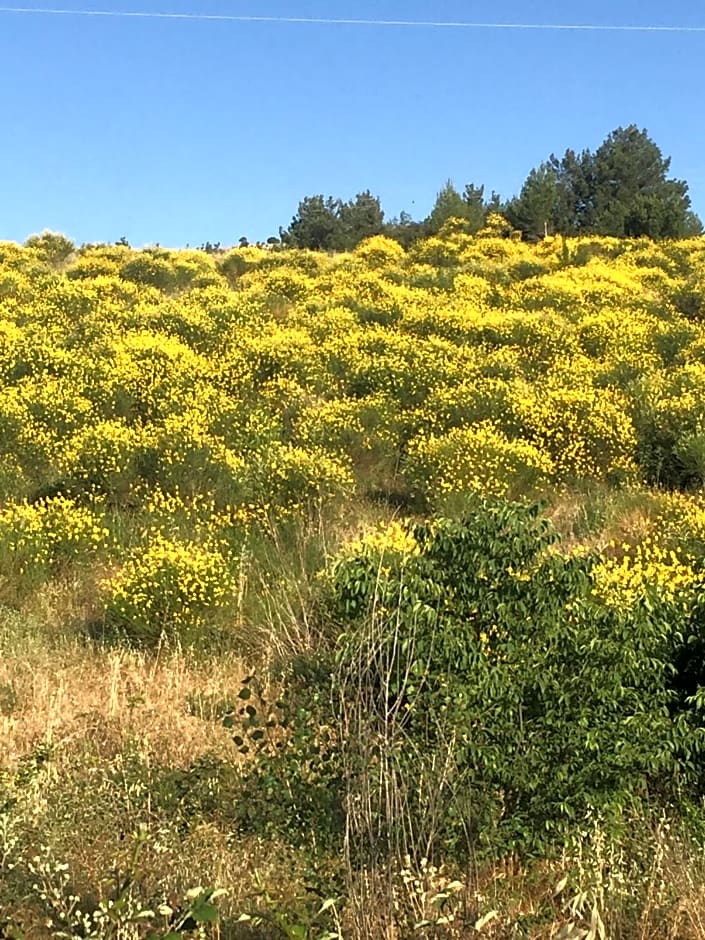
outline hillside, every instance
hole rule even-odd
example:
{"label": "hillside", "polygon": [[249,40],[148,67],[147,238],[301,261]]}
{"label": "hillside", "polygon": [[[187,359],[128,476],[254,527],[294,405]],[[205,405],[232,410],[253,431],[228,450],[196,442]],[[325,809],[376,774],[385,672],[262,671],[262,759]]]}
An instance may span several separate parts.
{"label": "hillside", "polygon": [[[705,540],[705,237],[674,241],[554,237],[529,246],[497,215],[474,237],[454,221],[408,249],[380,235],[343,254],[248,247],[213,253],[100,245],[78,248],[49,233],[0,251],[0,936],[139,937],[168,935],[170,915],[138,915],[198,885],[223,888],[221,937],[475,936],[568,937],[702,937],[702,692],[705,681],[702,594]],[[204,888],[181,907],[210,929],[211,896]],[[192,935],[174,914],[171,936]]]}

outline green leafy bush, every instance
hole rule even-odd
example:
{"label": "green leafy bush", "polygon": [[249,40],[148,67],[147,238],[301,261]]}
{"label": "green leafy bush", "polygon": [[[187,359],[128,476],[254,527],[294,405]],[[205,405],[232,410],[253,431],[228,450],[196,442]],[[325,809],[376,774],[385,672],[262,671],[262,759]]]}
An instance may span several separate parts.
{"label": "green leafy bush", "polygon": [[335,716],[333,707],[331,657],[298,657],[280,680],[282,685],[278,699],[272,702],[254,676],[245,680],[239,694],[238,706],[224,720],[225,726],[235,729],[233,740],[241,754],[254,756],[255,760],[247,766],[241,778],[236,811],[237,825],[241,831],[282,840],[313,855],[323,852],[342,850],[345,826],[343,767],[340,748],[335,741]]}
{"label": "green leafy bush", "polygon": [[[366,732],[342,745],[350,752],[363,746],[366,764],[394,766],[407,823],[376,809],[372,823],[378,837],[400,841],[394,826],[405,825],[404,839],[454,847],[461,852],[481,844],[494,851],[541,849],[564,837],[576,820],[592,810],[615,817],[626,803],[644,794],[650,785],[685,770],[679,756],[691,747],[686,725],[668,711],[673,702],[669,681],[674,636],[666,607],[648,598],[628,610],[606,606],[594,595],[593,555],[560,553],[553,530],[536,509],[515,504],[479,500],[463,521],[442,520],[399,526],[357,544],[337,562],[331,574],[334,615],[346,631],[341,641],[341,677],[348,709],[365,719]],[[368,805],[390,806],[375,792],[374,774],[365,774],[364,785],[373,792]]]}

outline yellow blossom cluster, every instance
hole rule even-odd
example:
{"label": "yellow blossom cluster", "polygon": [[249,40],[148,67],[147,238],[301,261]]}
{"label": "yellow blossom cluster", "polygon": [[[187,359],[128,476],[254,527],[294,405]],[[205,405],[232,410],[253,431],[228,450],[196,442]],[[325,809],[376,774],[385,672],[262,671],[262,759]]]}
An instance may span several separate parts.
{"label": "yellow blossom cluster", "polygon": [[396,520],[386,524],[381,524],[365,533],[365,535],[346,544],[344,551],[341,557],[346,558],[361,555],[369,556],[390,562],[391,557],[402,558],[420,555],[420,547],[409,526]]}
{"label": "yellow blossom cluster", "polygon": [[220,552],[213,548],[192,542],[173,540],[156,535],[146,548],[132,553],[117,576],[106,584],[106,616],[109,624],[127,634],[131,639],[143,643],[158,641],[161,636],[186,642],[192,640],[231,610],[237,590],[237,580]]}
{"label": "yellow blossom cluster", "polygon": [[7,503],[0,511],[0,580],[35,576],[49,572],[66,563],[88,563],[109,545],[110,533],[98,508],[81,505],[66,497],[58,496],[31,504],[27,502]]}
{"label": "yellow blossom cluster", "polygon": [[611,546],[619,552],[600,563],[595,570],[596,583],[595,593],[604,602],[618,608],[629,607],[644,599],[649,591],[655,591],[666,601],[686,607],[697,591],[700,578],[693,568],[691,560],[681,552],[666,548],[648,536],[643,542],[636,545]]}
{"label": "yellow blossom cluster", "polygon": [[510,440],[492,421],[485,421],[468,428],[456,428],[444,435],[418,436],[409,445],[410,473],[420,489],[435,493],[440,501],[447,495],[480,494],[499,497],[515,497],[524,493],[532,494],[541,483],[549,480],[553,471],[553,464],[549,456],[527,441],[519,439]]}

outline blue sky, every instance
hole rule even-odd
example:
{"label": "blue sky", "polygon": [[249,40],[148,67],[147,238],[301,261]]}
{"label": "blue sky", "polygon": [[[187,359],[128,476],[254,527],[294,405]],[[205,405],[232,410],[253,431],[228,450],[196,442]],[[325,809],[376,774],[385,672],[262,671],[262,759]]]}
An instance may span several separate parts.
{"label": "blue sky", "polygon": [[[506,196],[518,191],[529,170],[553,152],[597,146],[612,128],[633,123],[645,128],[672,162],[672,175],[688,180],[695,210],[705,218],[705,122],[703,116],[705,33],[610,33],[468,30],[247,23],[0,14],[0,103],[4,145],[0,150],[0,238],[20,240],[45,228],[64,232],[77,241],[112,241],[124,235],[134,244],[197,245],[207,240],[232,244],[242,235],[262,240],[288,224],[303,196],[320,192],[348,198],[367,187],[380,196],[388,217],[407,209],[417,219],[426,216],[443,181],[482,183]],[[705,5],[689,0],[596,0],[579,6],[556,0],[167,0],[22,0],[21,6],[255,15],[571,23],[705,25]]]}

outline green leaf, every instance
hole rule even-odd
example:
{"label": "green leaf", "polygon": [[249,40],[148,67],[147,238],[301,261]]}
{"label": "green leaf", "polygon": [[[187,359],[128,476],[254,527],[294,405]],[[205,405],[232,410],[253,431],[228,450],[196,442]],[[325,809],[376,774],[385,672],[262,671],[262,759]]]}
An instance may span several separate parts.
{"label": "green leaf", "polygon": [[195,902],[190,911],[190,916],[198,923],[216,923],[219,918],[219,913],[217,908],[206,899],[202,899]]}

